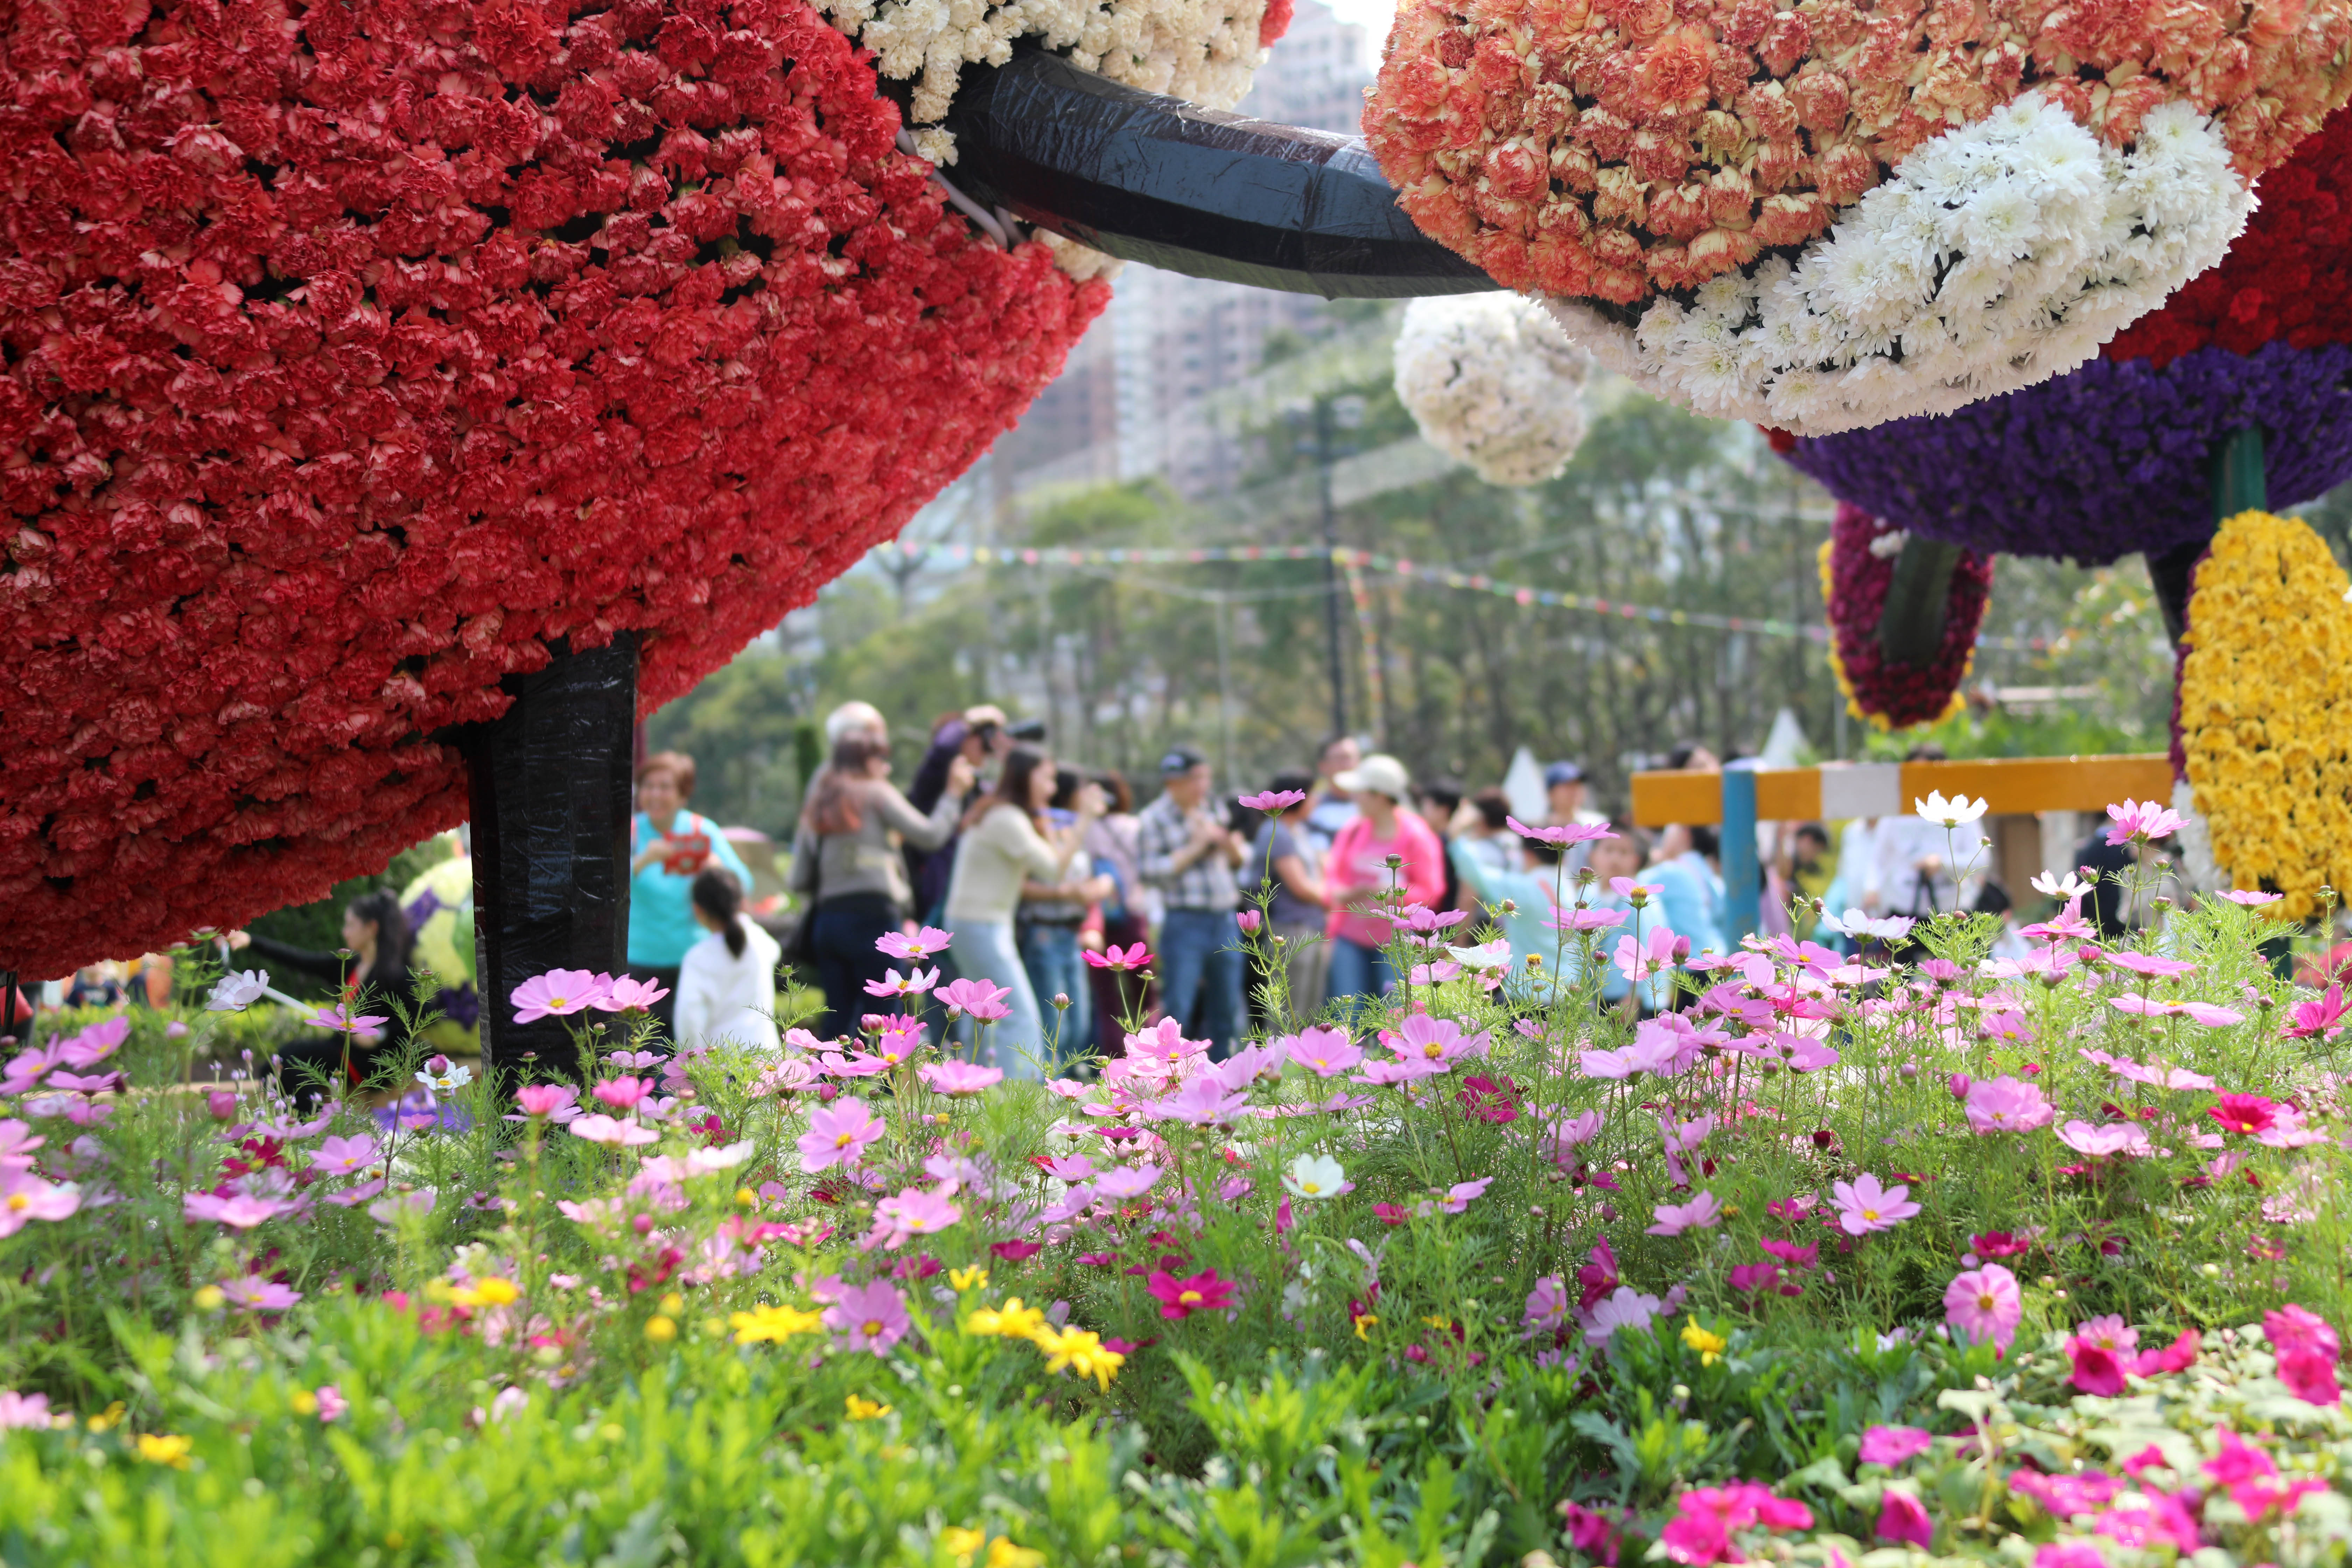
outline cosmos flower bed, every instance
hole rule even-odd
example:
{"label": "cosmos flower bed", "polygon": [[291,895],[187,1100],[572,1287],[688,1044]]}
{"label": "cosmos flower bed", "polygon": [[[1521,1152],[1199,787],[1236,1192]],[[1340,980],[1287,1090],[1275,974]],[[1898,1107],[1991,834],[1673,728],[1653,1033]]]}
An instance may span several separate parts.
{"label": "cosmos flower bed", "polygon": [[[938,931],[891,940],[898,969],[864,1036],[828,1043],[795,1030],[782,1057],[646,1055],[639,991],[561,974],[513,999],[580,1030],[580,1078],[499,1090],[437,1059],[403,1065],[399,1104],[299,1110],[237,1084],[157,1094],[194,1046],[152,1016],[32,1043],[0,1086],[0,1542],[26,1561],[107,1560],[131,1548],[252,1552],[254,1562],[861,1561],[1018,1568],[1046,1563],[1859,1563],[1866,1552],[2064,1568],[2335,1563],[2352,1527],[2352,1432],[2341,1403],[2345,1000],[2280,983],[2257,952],[2274,900],[2248,892],[2172,911],[2161,938],[2097,943],[2070,874],[2049,876],[2064,912],[2028,931],[2023,957],[1988,961],[1989,925],[1942,917],[1906,963],[1778,942],[1691,958],[1677,1012],[1637,1022],[1596,1002],[1602,970],[1654,966],[1642,889],[1611,908],[1569,886],[1551,952],[1511,953],[1487,932],[1406,908],[1402,987],[1375,1016],[1254,1041],[1223,1063],[1166,1025],[1134,1030],[1121,1056],[1037,1087],[940,1053],[917,998],[984,1026],[1002,1005],[984,979],[937,984]],[[2176,826],[2159,807],[2123,804],[2113,834],[2142,842]]]}

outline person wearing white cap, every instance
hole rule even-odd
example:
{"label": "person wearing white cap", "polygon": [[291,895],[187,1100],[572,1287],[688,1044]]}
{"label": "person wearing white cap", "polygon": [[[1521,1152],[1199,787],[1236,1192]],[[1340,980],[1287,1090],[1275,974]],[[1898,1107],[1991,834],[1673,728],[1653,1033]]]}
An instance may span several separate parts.
{"label": "person wearing white cap", "polygon": [[[1325,930],[1332,949],[1326,994],[1334,1000],[1381,994],[1398,978],[1384,950],[1392,934],[1391,922],[1374,895],[1400,887],[1407,901],[1434,908],[1444,888],[1444,846],[1417,812],[1399,809],[1413,796],[1410,778],[1402,762],[1386,753],[1373,753],[1333,780],[1336,786],[1351,794],[1360,815],[1341,828],[1326,860],[1325,877],[1331,910]],[[1401,859],[1397,868],[1387,864],[1391,855]]]}
{"label": "person wearing white cap", "polygon": [[845,737],[854,732],[868,732],[887,748],[888,742],[887,723],[882,712],[871,703],[853,699],[841,704],[827,715],[824,724],[824,733],[828,752],[837,746]]}

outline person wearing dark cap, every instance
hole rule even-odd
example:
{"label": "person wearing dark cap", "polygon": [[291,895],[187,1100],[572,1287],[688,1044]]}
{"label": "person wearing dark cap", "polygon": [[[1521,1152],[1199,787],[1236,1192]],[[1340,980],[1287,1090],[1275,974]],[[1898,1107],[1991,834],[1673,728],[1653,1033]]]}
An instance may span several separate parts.
{"label": "person wearing dark cap", "polygon": [[1197,1001],[1204,1016],[1202,1027],[1220,1060],[1238,1039],[1244,1025],[1243,961],[1234,918],[1240,898],[1234,873],[1247,856],[1247,844],[1209,808],[1211,771],[1205,758],[1189,747],[1173,747],[1160,762],[1163,791],[1139,816],[1138,865],[1141,879],[1160,890],[1165,907],[1159,944],[1158,967],[1164,1013],[1187,1028]]}

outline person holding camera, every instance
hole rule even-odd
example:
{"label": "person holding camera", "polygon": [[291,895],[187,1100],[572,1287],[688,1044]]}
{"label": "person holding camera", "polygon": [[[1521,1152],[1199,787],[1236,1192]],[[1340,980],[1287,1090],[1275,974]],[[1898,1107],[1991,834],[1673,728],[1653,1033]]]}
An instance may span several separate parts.
{"label": "person holding camera", "polygon": [[693,759],[674,751],[651,755],[637,769],[636,813],[632,821],[627,965],[634,977],[656,983],[669,992],[650,1008],[666,1035],[673,1028],[676,989],[685,956],[705,932],[694,917],[691,892],[695,876],[713,863],[731,872],[740,889],[752,885],[749,870],[716,823],[686,808],[697,781]]}
{"label": "person holding camera", "polygon": [[1247,858],[1248,845],[1210,805],[1211,769],[1204,757],[1181,745],[1160,759],[1163,793],[1139,814],[1137,862],[1141,879],[1161,890],[1165,903],[1158,957],[1164,1015],[1186,1028],[1197,1001],[1203,1006],[1203,1027],[1214,1059],[1223,1059],[1244,1028],[1243,963],[1234,918],[1240,900],[1234,871]]}

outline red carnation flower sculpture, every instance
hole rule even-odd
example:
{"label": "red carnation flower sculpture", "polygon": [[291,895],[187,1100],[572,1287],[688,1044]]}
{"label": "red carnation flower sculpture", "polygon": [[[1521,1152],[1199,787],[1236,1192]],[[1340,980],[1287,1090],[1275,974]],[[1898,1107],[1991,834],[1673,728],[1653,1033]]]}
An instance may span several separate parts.
{"label": "red carnation flower sculpture", "polygon": [[586,5],[28,0],[8,15],[0,310],[0,497],[12,515],[0,538],[0,968],[50,974],[318,894],[468,812],[457,731],[499,717],[517,678],[568,653],[636,642],[640,712],[677,695],[901,523],[1018,416],[1108,295],[1055,271],[1043,245],[999,249],[944,206],[926,164],[894,150],[899,120],[862,55],[809,8],[782,0],[634,0]]}
{"label": "red carnation flower sculpture", "polygon": [[1992,580],[1991,557],[1906,534],[1851,504],[1841,503],[1822,554],[1824,595],[1832,634],[1832,667],[1854,714],[1890,729],[1941,721],[1958,705],[1958,688],[1969,671]]}

